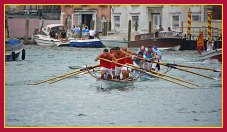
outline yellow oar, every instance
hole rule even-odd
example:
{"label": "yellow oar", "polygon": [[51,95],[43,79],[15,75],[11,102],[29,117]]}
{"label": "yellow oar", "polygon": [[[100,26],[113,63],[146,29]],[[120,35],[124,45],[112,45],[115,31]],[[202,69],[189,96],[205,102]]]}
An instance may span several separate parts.
{"label": "yellow oar", "polygon": [[[216,79],[205,75],[194,72],[184,69],[173,66],[169,66],[172,68],[176,69],[190,73],[200,76],[210,79],[214,80]],[[166,65],[165,64],[165,66],[166,66]]]}
{"label": "yellow oar", "polygon": [[[184,69],[176,67],[171,65],[167,65],[166,63],[154,62],[152,63],[155,63],[169,67],[179,70],[183,71],[194,74],[200,76],[210,79],[216,80],[213,78],[199,73],[194,72]],[[136,57],[137,58],[141,59],[142,60],[146,60],[144,58]]]}
{"label": "yellow oar", "polygon": [[[78,69],[73,71],[69,73],[67,73],[54,77],[48,79],[35,83],[34,83],[30,85],[36,85],[46,82],[54,80],[62,77],[76,73],[80,71],[86,70],[86,68],[81,68],[83,69]],[[96,66],[92,66],[86,67],[89,69],[95,68],[100,66],[98,65],[94,65]]]}
{"label": "yellow oar", "polygon": [[[187,83],[198,87],[200,86],[189,81],[178,78],[165,74],[161,73],[158,72],[158,73],[154,71],[150,70],[152,71],[148,71],[155,74],[159,74],[159,75],[168,77],[173,79]],[[127,64],[138,69],[141,69],[140,67],[132,65],[133,64]],[[142,69],[144,70],[146,70],[148,72],[146,69]]]}
{"label": "yellow oar", "polygon": [[[70,74],[58,79],[51,82],[48,84],[52,84],[59,81],[69,77],[77,75],[86,74],[91,73],[88,71],[79,71],[79,72],[72,74]],[[99,71],[98,69],[97,71]],[[93,72],[92,70],[91,72]],[[96,72],[95,70],[94,72]]]}
{"label": "yellow oar", "polygon": [[153,76],[157,77],[170,82],[183,86],[189,88],[193,88],[187,85],[182,84],[178,82],[173,81],[165,78],[152,73],[147,72],[142,70],[136,69],[130,66],[125,66],[127,65],[122,64],[112,61],[106,59],[100,58],[101,59],[108,62],[112,62],[116,64],[130,68],[136,70],[140,71]]}
{"label": "yellow oar", "polygon": [[[221,72],[221,70],[219,70],[211,68],[207,68],[194,66],[190,66],[179,64],[174,64],[163,62],[152,62],[155,63],[162,65],[171,66],[176,66],[190,68],[198,69],[205,70],[209,70],[215,72]],[[136,56],[134,57],[144,60],[146,59]]]}
{"label": "yellow oar", "polygon": [[62,80],[73,76],[76,75],[80,74],[81,73],[85,73],[89,71],[78,71],[78,72],[64,76],[61,78],[55,80],[49,83],[49,84],[53,84],[54,83]]}
{"label": "yellow oar", "polygon": [[179,64],[175,64],[160,62],[153,62],[155,63],[163,65],[172,66],[176,66],[190,68],[198,69],[205,70],[209,70],[215,72],[221,72],[221,70],[214,69],[212,68],[207,68],[194,66],[190,66]]}

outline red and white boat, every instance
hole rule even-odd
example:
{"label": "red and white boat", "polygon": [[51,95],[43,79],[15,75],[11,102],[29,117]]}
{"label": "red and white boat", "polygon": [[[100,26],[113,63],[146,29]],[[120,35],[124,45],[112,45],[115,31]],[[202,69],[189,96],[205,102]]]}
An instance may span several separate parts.
{"label": "red and white boat", "polygon": [[206,60],[210,59],[211,60],[215,59],[219,61],[220,62],[222,62],[222,49],[221,48],[219,49],[212,50],[205,52],[203,52],[201,56],[200,54],[199,58],[202,60]]}

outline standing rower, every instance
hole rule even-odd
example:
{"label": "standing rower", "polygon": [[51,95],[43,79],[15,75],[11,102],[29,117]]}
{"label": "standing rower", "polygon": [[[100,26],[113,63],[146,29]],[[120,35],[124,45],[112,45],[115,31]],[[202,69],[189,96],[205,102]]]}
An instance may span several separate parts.
{"label": "standing rower", "polygon": [[106,78],[104,76],[106,72],[107,76],[107,79],[112,79],[112,72],[111,65],[112,67],[112,62],[109,62],[101,59],[100,58],[106,59],[111,61],[113,60],[118,61],[112,56],[114,55],[111,55],[108,51],[108,49],[104,49],[102,54],[97,57],[96,57],[95,61],[96,61],[100,59],[100,66],[101,74],[101,79],[102,79]]}
{"label": "standing rower", "polygon": [[124,66],[122,66],[126,64],[126,56],[129,56],[130,58],[131,55],[124,51],[123,51],[119,49],[121,48],[117,47],[114,49],[116,50],[114,54],[114,58],[116,58],[118,62],[119,63],[122,65],[116,64],[115,68],[115,72],[117,79],[120,79],[121,72],[122,74],[122,78],[123,80],[127,78],[127,68]]}
{"label": "standing rower", "polygon": [[[162,59],[161,51],[157,48],[158,47],[154,45],[153,47],[152,45],[152,48],[156,53],[155,59],[154,60],[158,62],[160,62]],[[156,67],[156,71],[160,71],[160,64],[157,64]]]}
{"label": "standing rower", "polygon": [[[133,63],[132,56],[128,56],[127,58],[126,56],[126,63],[129,64],[133,65]],[[129,54],[132,54],[132,51],[129,50],[125,47],[124,47],[121,49]],[[129,68],[127,68],[126,77],[127,79],[129,76],[130,71],[131,73],[131,69]]]}
{"label": "standing rower", "polygon": [[[113,78],[114,79],[116,79],[115,70],[115,63],[113,62],[112,61],[111,66]],[[110,54],[113,56],[114,56],[115,50],[115,48],[111,48],[110,50]]]}

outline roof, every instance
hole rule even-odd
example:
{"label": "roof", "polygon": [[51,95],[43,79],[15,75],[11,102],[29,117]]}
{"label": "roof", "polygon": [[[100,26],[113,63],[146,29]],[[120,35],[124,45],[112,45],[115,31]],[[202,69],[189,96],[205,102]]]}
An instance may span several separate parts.
{"label": "roof", "polygon": [[64,25],[62,24],[47,24],[49,25],[45,25],[47,26],[43,28],[42,31],[46,34],[48,35],[52,28],[55,27],[64,27]]}

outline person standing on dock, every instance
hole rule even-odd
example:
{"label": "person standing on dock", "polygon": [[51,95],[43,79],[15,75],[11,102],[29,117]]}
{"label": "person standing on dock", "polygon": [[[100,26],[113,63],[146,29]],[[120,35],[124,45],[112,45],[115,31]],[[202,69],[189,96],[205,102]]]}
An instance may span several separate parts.
{"label": "person standing on dock", "polygon": [[91,30],[89,30],[89,39],[94,39],[96,33],[95,32],[94,28],[91,28]]}
{"label": "person standing on dock", "polygon": [[39,28],[38,33],[41,34],[43,26],[44,26],[44,21],[42,16],[39,16]]}
{"label": "person standing on dock", "polygon": [[213,50],[214,44],[212,40],[208,40],[207,45],[207,51],[209,51]]}
{"label": "person standing on dock", "polygon": [[107,77],[106,79],[112,79],[113,75],[112,74],[112,68],[111,70],[112,66],[112,63],[101,59],[100,58],[106,59],[110,61],[115,60],[113,61],[118,61],[113,57],[114,56],[110,54],[108,50],[109,49],[104,49],[102,54],[101,54],[97,57],[96,57],[95,61],[100,60],[100,65],[101,75],[101,79],[105,79],[105,73],[106,75],[107,73]]}

